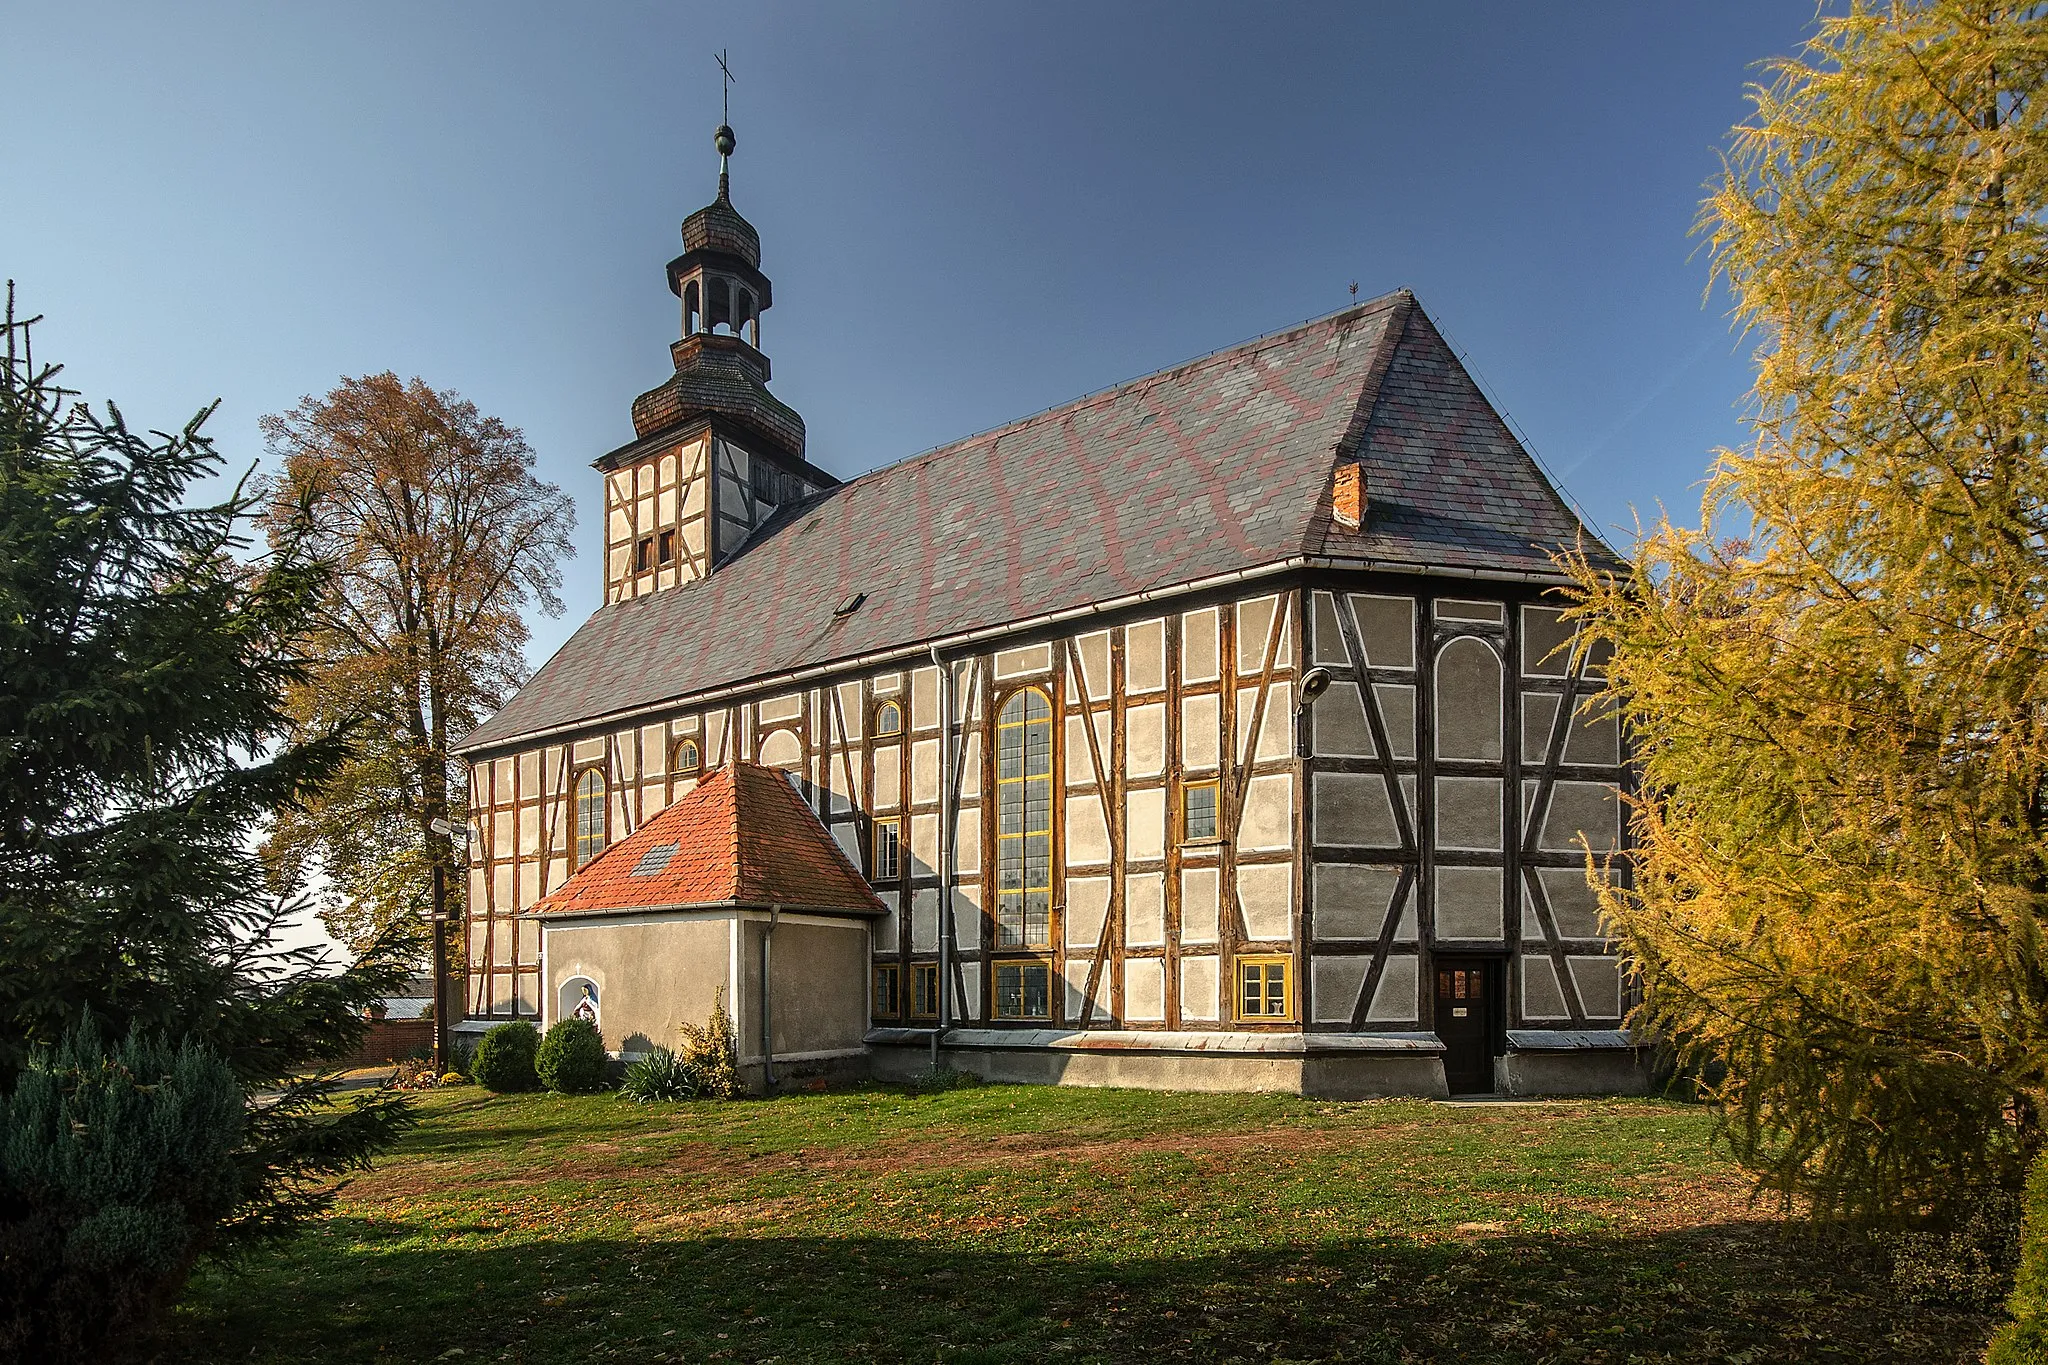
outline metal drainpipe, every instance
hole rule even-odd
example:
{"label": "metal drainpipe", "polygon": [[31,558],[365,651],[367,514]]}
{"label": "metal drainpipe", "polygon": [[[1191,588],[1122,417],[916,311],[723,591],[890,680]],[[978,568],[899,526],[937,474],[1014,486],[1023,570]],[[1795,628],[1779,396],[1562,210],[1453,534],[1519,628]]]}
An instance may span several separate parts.
{"label": "metal drainpipe", "polygon": [[954,718],[954,683],[952,671],[935,643],[930,648],[930,656],[940,675],[941,733],[939,811],[940,910],[939,915],[938,1015],[931,1046],[931,1068],[938,1070],[941,1056],[941,1041],[951,1022],[950,974],[953,940],[953,911],[951,893],[955,878],[953,822],[957,817],[951,807],[952,763],[952,733]]}
{"label": "metal drainpipe", "polygon": [[763,937],[761,971],[761,1039],[763,1048],[764,1092],[774,1086],[773,1062],[771,973],[773,932],[779,919],[780,904],[771,904],[769,921]]}

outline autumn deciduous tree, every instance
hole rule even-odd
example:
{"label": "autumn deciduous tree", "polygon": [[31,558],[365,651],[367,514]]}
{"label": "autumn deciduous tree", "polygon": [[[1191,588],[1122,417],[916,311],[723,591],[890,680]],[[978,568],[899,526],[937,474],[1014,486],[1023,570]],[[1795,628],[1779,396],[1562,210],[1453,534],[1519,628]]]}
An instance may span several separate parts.
{"label": "autumn deciduous tree", "polygon": [[1752,443],[1718,457],[1695,529],[1662,522],[1645,537],[1623,582],[1577,565],[1584,615],[1616,644],[1612,689],[1626,703],[1649,795],[1633,814],[1639,861],[1633,892],[1610,892],[1607,907],[1646,983],[1645,1022],[1710,1068],[1733,1150],[1772,1188],[1831,1216],[1878,1217],[1948,1209],[1988,1186],[2012,1186],[2043,1141],[2048,1105],[2048,455],[2048,12],[2042,5],[1943,0],[1824,16],[1800,56],[1773,64],[1701,217],[1740,320],[1760,338]]}
{"label": "autumn deciduous tree", "polygon": [[309,647],[309,675],[286,693],[293,714],[311,729],[350,721],[357,751],[329,786],[278,825],[268,849],[277,866],[324,873],[324,922],[346,944],[368,942],[395,922],[424,917],[438,865],[452,916],[459,914],[464,858],[435,822],[462,823],[467,800],[448,745],[494,710],[524,678],[522,610],[529,602],[552,615],[561,613],[559,561],[572,553],[573,508],[558,488],[534,477],[535,457],[521,433],[454,394],[386,373],[344,380],[327,394],[263,419],[263,430],[282,469],[271,491],[269,523],[274,536],[309,526],[311,546],[334,570]]}

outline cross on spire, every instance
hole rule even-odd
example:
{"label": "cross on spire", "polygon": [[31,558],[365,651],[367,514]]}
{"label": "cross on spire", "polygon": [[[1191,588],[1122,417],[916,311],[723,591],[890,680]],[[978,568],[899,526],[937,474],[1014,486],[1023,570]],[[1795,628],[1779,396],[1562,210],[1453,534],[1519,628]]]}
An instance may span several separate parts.
{"label": "cross on spire", "polygon": [[729,104],[730,86],[735,81],[727,62],[727,53],[723,49],[713,56],[722,73],[723,93],[722,122],[729,124]]}

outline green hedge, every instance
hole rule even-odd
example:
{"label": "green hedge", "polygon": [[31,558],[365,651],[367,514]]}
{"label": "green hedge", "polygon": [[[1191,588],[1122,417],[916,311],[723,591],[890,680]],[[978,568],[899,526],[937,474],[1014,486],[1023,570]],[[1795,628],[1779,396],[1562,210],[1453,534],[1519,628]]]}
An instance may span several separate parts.
{"label": "green hedge", "polygon": [[2026,1187],[2021,1253],[2015,1286],[2007,1305],[2013,1319],[1992,1340],[1985,1365],[2048,1365],[2048,1153],[2035,1160]]}
{"label": "green hedge", "polygon": [[472,1063],[471,1078],[483,1087],[496,1092],[521,1092],[536,1089],[539,1083],[535,1065],[539,1036],[532,1022],[521,1020],[497,1025],[485,1033],[479,1042]]}

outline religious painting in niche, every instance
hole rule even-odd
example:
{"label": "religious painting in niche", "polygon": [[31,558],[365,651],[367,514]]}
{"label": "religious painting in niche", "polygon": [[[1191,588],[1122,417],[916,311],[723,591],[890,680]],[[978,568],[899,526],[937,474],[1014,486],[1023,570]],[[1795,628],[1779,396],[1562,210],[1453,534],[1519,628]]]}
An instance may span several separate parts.
{"label": "religious painting in niche", "polygon": [[997,740],[997,801],[998,833],[997,943],[1002,947],[1041,946],[1050,942],[1052,712],[1047,694],[1033,687],[1015,693],[1000,712]]}
{"label": "religious painting in niche", "polygon": [[560,990],[559,1017],[581,1019],[601,1030],[601,1011],[599,989],[589,978],[575,977],[564,983]]}
{"label": "religious painting in niche", "polygon": [[575,789],[576,830],[575,863],[580,867],[603,851],[608,842],[608,816],[607,785],[601,769],[589,768],[578,777]]}

